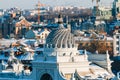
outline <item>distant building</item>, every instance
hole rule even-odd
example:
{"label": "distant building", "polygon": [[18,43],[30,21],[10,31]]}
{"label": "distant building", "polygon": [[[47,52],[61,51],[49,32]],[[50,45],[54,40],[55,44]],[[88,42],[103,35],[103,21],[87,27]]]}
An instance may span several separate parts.
{"label": "distant building", "polygon": [[15,22],[14,24],[13,19],[11,15],[12,14],[7,14],[3,15],[0,19],[0,33],[1,37],[6,38],[10,38],[11,36],[9,35],[14,34],[15,28]]}
{"label": "distant building", "polygon": [[30,29],[32,24],[26,20],[22,15],[19,19],[21,20],[15,24],[15,31],[16,37],[21,38],[26,35],[24,34]]}
{"label": "distant building", "polygon": [[82,27],[83,32],[84,31],[87,31],[94,30],[94,26],[93,22],[90,21],[90,20],[86,20],[88,21],[83,22],[81,27]]}
{"label": "distant building", "polygon": [[2,9],[0,9],[0,15],[1,17],[4,13]]}
{"label": "distant building", "polygon": [[111,10],[113,10],[109,7],[107,7],[103,6],[105,7],[101,6],[97,7],[95,6],[93,9],[93,16],[96,16],[96,19],[99,20],[107,20],[111,18],[112,17],[112,13]]}
{"label": "distant building", "polygon": [[114,0],[112,9],[112,13],[113,17],[117,18],[116,17],[116,16],[119,12],[120,14],[120,0]]}
{"label": "distant building", "polygon": [[43,29],[36,34],[36,38],[39,39],[40,43],[43,43],[41,44],[45,43],[46,39],[50,32],[50,31],[47,30],[47,29]]}
{"label": "distant building", "polygon": [[101,6],[103,7],[99,7],[100,15],[100,19],[105,20],[109,20],[112,16],[112,11],[110,10],[113,10],[109,7],[105,7]]}
{"label": "distant building", "polygon": [[113,51],[115,56],[120,55],[120,29],[118,28],[114,30],[113,37]]}

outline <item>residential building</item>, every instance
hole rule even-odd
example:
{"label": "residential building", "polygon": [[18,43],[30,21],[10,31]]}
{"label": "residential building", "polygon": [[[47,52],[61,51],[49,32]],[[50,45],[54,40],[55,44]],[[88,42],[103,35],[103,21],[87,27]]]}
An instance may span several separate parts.
{"label": "residential building", "polygon": [[21,20],[19,21],[15,24],[15,31],[16,37],[21,38],[24,36],[25,36],[25,34],[30,28],[31,30],[31,26],[32,24],[26,20],[22,15],[19,19]]}
{"label": "residential building", "polygon": [[12,15],[11,14],[7,14],[7,13],[1,17],[0,20],[0,31],[1,37],[6,38],[10,38],[12,33],[13,35],[14,33],[15,27],[15,23],[13,21]]}
{"label": "residential building", "polygon": [[113,51],[115,56],[119,55],[120,53],[120,30],[118,26],[114,31],[113,36]]}
{"label": "residential building", "polygon": [[99,7],[100,19],[105,20],[109,20],[112,16],[112,11],[110,10],[113,10],[109,7],[101,6]]}
{"label": "residential building", "polygon": [[44,44],[48,35],[49,35],[50,31],[49,31],[45,28],[45,29],[40,30],[42,31],[38,31],[37,35],[36,33],[36,37],[40,42],[40,43]]}

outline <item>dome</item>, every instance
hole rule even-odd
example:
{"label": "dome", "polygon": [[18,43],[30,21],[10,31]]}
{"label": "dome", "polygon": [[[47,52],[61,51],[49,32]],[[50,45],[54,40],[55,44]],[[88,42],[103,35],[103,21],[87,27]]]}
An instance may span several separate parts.
{"label": "dome", "polygon": [[[61,16],[57,17],[59,18],[58,21],[58,25],[59,25],[57,29],[52,30],[49,34],[46,39],[46,45],[45,43],[44,48],[43,55],[48,56],[58,56],[56,57],[60,56],[71,56],[75,55],[79,53],[77,49],[77,44],[75,44],[75,42],[73,34],[71,32],[70,26],[67,26],[67,28],[64,27]],[[45,56],[45,60],[48,60],[46,58]],[[54,59],[57,60],[56,58]]]}
{"label": "dome", "polygon": [[48,36],[46,40],[46,45],[44,46],[51,48],[49,47],[56,48],[74,48],[75,47],[75,43],[74,38],[72,33],[71,35],[71,32],[69,28],[65,28],[62,23],[63,23],[62,20],[61,15],[59,15],[58,20],[58,24],[59,24],[58,28],[52,31]]}
{"label": "dome", "polygon": [[74,38],[69,29],[62,28],[58,28],[60,29],[53,30],[48,36],[46,40],[46,46],[54,48],[56,47],[57,48],[72,48],[76,45],[75,44]]}

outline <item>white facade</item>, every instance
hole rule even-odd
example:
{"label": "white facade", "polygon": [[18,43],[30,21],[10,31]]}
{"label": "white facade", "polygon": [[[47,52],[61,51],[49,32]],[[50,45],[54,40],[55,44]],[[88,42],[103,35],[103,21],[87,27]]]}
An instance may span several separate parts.
{"label": "white facade", "polygon": [[[35,56],[35,60],[32,63],[33,67],[32,78],[34,80],[75,80],[92,79],[90,80],[95,79],[97,80],[100,76],[101,74],[102,80],[103,80],[103,76],[107,78],[111,76],[105,69],[95,66],[90,66],[90,62],[87,60],[88,58],[85,50],[83,55],[80,55],[78,50],[77,49],[77,45],[75,43],[74,38],[69,29],[70,28],[64,28],[64,25],[63,27],[61,19],[59,19],[59,25],[58,29],[52,31],[48,36],[46,40],[46,44],[45,44],[43,53]],[[99,72],[96,71],[100,70],[99,71]],[[61,17],[60,15],[59,17]],[[89,75],[89,79],[88,77]]]}
{"label": "white facade", "polygon": [[119,55],[120,53],[120,30],[115,30],[113,37],[113,49],[114,55]]}
{"label": "white facade", "polygon": [[37,39],[39,39],[39,42],[43,44],[44,44],[46,39],[50,32],[51,31],[49,31],[46,29],[39,31],[36,35]]}

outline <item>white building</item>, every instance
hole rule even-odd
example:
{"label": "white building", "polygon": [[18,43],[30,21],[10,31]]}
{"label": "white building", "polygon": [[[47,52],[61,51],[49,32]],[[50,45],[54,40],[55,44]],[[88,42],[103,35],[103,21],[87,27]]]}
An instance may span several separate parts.
{"label": "white building", "polygon": [[48,36],[46,40],[46,44],[45,44],[43,53],[35,56],[35,60],[32,63],[33,67],[32,78],[34,80],[80,80],[87,79],[96,80],[101,79],[98,77],[101,77],[102,80],[107,79],[109,77],[111,77],[111,74],[106,70],[98,66],[92,64],[90,67],[90,63],[87,59],[87,55],[86,52],[82,55],[80,55],[78,50],[77,49],[77,45],[75,43],[74,38],[69,28],[64,28],[63,24],[62,23],[61,16],[59,16],[59,20],[58,20],[59,25],[58,29],[52,31]]}
{"label": "white building", "polygon": [[50,32],[50,31],[47,30],[47,29],[43,29],[36,34],[37,39],[39,39],[40,43],[44,44],[46,39]]}
{"label": "white building", "polygon": [[113,39],[113,49],[114,55],[119,55],[120,53],[120,29],[116,29],[114,32]]}

